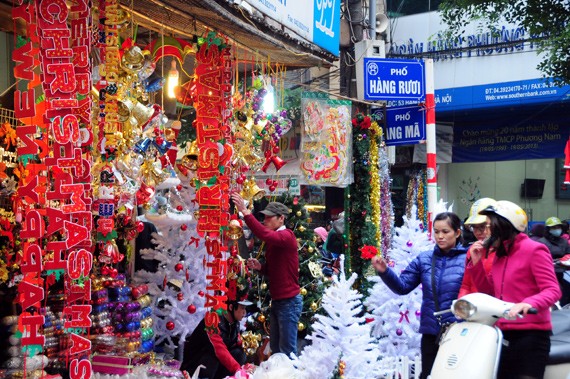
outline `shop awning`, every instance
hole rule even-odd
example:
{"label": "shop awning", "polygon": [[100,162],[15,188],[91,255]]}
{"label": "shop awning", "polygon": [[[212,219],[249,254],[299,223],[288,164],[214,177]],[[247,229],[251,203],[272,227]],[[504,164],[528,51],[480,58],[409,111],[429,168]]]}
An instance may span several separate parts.
{"label": "shop awning", "polygon": [[155,0],[139,0],[132,2],[128,0],[124,0],[120,2],[125,9],[131,12],[136,23],[145,28],[160,33],[186,39],[190,39],[195,36],[201,36],[212,30],[219,32],[229,37],[231,41],[239,47],[236,58],[240,60],[251,61],[252,57],[257,57],[261,61],[270,59],[270,63],[278,63],[292,68],[297,67],[330,66],[336,59],[332,54],[312,43],[308,42],[288,31],[279,24],[267,17],[258,17],[254,19],[237,7],[233,6],[234,1],[221,0],[214,1],[188,0],[184,1],[178,0],[161,1]]}
{"label": "shop awning", "polygon": [[[268,61],[281,64],[291,68],[301,67],[331,66],[337,58],[329,52],[316,45],[305,40],[271,19],[264,16],[254,18],[233,4],[239,3],[232,0],[171,0],[167,1],[151,0],[120,0],[122,7],[132,14],[133,20],[139,27],[139,36],[149,30],[155,33],[191,40],[195,36],[201,36],[212,30],[224,34],[238,47],[236,59],[250,61],[254,57],[261,61]],[[13,32],[16,26],[11,16],[12,1],[0,0],[0,31]]]}

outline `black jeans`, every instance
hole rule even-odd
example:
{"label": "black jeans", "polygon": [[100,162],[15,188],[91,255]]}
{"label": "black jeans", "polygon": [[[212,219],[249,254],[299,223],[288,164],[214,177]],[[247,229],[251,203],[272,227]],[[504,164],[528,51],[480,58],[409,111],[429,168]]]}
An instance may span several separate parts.
{"label": "black jeans", "polygon": [[543,378],[545,369],[548,359],[550,348],[550,331],[534,330],[503,331],[504,340],[508,341],[508,346],[503,346],[499,368],[498,379],[508,379],[531,378],[539,379]]}
{"label": "black jeans", "polygon": [[437,336],[428,334],[423,334],[421,340],[421,353],[422,371],[419,379],[426,379],[431,372],[434,363],[439,347],[438,339]]}

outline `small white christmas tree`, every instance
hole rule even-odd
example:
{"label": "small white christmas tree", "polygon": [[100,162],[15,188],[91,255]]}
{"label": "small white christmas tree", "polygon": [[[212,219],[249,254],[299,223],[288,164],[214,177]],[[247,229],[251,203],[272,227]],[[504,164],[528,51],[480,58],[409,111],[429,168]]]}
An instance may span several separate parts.
{"label": "small white christmas tree", "polygon": [[[401,296],[393,293],[382,281],[378,276],[373,276],[368,279],[375,283],[372,288],[368,297],[363,303],[372,314],[373,320],[371,324],[374,337],[378,338],[379,348],[383,355],[394,357],[407,356],[412,359],[420,353],[420,346],[421,336],[418,332],[422,297],[421,285],[407,295]],[[404,216],[404,223],[402,227],[396,228],[391,247],[387,259],[393,270],[398,274],[405,269],[412,260],[421,252],[432,250],[434,246],[421,222],[416,216],[416,210],[414,205],[410,218]]]}
{"label": "small white christmas tree", "polygon": [[[333,275],[333,284],[326,289],[321,303],[327,315],[316,315],[316,321],[313,327],[313,333],[305,337],[313,343],[306,347],[300,357],[294,359],[294,363],[298,370],[298,378],[310,379],[315,378],[331,378],[339,370],[339,366],[343,366],[344,379],[361,378],[378,378],[380,374],[378,367],[379,351],[371,334],[371,327],[366,321],[361,300],[362,295],[352,288],[357,276],[354,272],[348,280],[343,270],[338,277]],[[340,267],[344,267],[343,261]]]}
{"label": "small white christmas tree", "polygon": [[205,304],[204,290],[206,286],[205,260],[207,255],[203,240],[197,235],[196,228],[197,222],[192,216],[195,207],[193,201],[195,190],[188,184],[182,183],[175,187],[168,189],[155,199],[154,207],[146,215],[146,219],[156,226],[158,233],[153,233],[152,240],[157,248],[141,250],[141,258],[149,260],[155,259],[160,263],[156,272],[140,271],[136,272],[133,279],[136,283],[148,283],[150,293],[153,299],[155,345],[163,345],[166,352],[173,355],[178,347],[176,359],[182,360],[184,343],[187,336],[192,333],[205,314],[204,302]]}

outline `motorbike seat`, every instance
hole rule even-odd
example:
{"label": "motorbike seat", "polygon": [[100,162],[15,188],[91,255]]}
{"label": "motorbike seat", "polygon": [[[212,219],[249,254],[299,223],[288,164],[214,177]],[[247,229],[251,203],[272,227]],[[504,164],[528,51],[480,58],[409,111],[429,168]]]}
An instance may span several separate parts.
{"label": "motorbike seat", "polygon": [[557,310],[551,312],[553,331],[551,338],[551,346],[548,364],[551,365],[570,362],[570,309],[563,309]]}

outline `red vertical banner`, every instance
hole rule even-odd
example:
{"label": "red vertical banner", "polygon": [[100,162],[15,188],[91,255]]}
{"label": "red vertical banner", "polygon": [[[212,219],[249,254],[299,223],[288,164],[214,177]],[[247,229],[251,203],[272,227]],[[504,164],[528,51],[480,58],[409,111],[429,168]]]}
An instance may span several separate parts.
{"label": "red vertical banner", "polygon": [[[24,21],[26,28],[26,35],[16,36],[16,47],[11,56],[15,63],[14,76],[21,84],[15,92],[14,103],[14,115],[22,124],[15,129],[19,144],[17,150],[18,158],[27,170],[23,170],[20,178],[15,209],[17,219],[21,218],[22,229],[20,237],[23,247],[23,256],[19,263],[23,277],[18,287],[18,299],[21,309],[18,325],[23,336],[21,343],[23,354],[29,356],[42,350],[45,343],[45,336],[39,332],[44,322],[44,316],[40,314],[39,309],[45,298],[42,278],[44,253],[41,244],[37,243],[45,234],[45,223],[41,212],[40,193],[45,192],[46,182],[45,178],[46,170],[39,160],[40,152],[40,141],[47,137],[41,131],[43,127],[40,106],[35,101],[41,93],[40,83],[41,79],[37,71],[40,62],[37,58],[40,46],[37,31],[35,1],[14,6],[12,12],[14,20]],[[34,166],[34,170],[29,170],[29,166]]]}
{"label": "red vertical banner", "polygon": [[[91,46],[91,10],[89,1],[74,1],[69,8],[66,2],[59,0],[43,0],[14,6],[12,14],[15,19],[23,19],[26,24],[26,35],[19,38],[13,57],[16,64],[14,72],[24,90],[15,91],[15,116],[24,125],[16,129],[20,143],[17,153],[24,169],[19,185],[16,211],[22,218],[22,239],[24,252],[20,266],[23,278],[18,287],[18,299],[22,309],[19,325],[23,334],[22,347],[27,357],[45,349],[45,337],[39,333],[45,320],[41,308],[47,303],[45,294],[49,289],[49,281],[43,282],[43,276],[60,275],[64,278],[64,294],[71,293],[74,287],[90,288],[90,274],[92,262],[91,241],[91,156],[88,148],[92,140],[91,115],[91,66],[89,58]],[[91,365],[89,359],[91,344],[86,337],[91,324],[90,291],[84,291],[84,296],[77,296],[72,299],[64,298],[63,311],[68,350],[67,355],[71,378],[91,378]]]}
{"label": "red vertical banner", "polygon": [[227,106],[231,92],[232,68],[229,48],[223,39],[217,36],[213,31],[199,44],[196,60],[196,90],[195,97],[196,119],[196,140],[199,151],[197,173],[197,193],[196,200],[199,206],[199,212],[197,228],[199,235],[205,238],[208,256],[207,269],[206,305],[211,311],[206,317],[207,327],[216,331],[219,319],[216,310],[225,309],[227,265],[226,266],[227,247],[223,239],[223,230],[227,227],[229,220],[229,174],[231,153]]}

